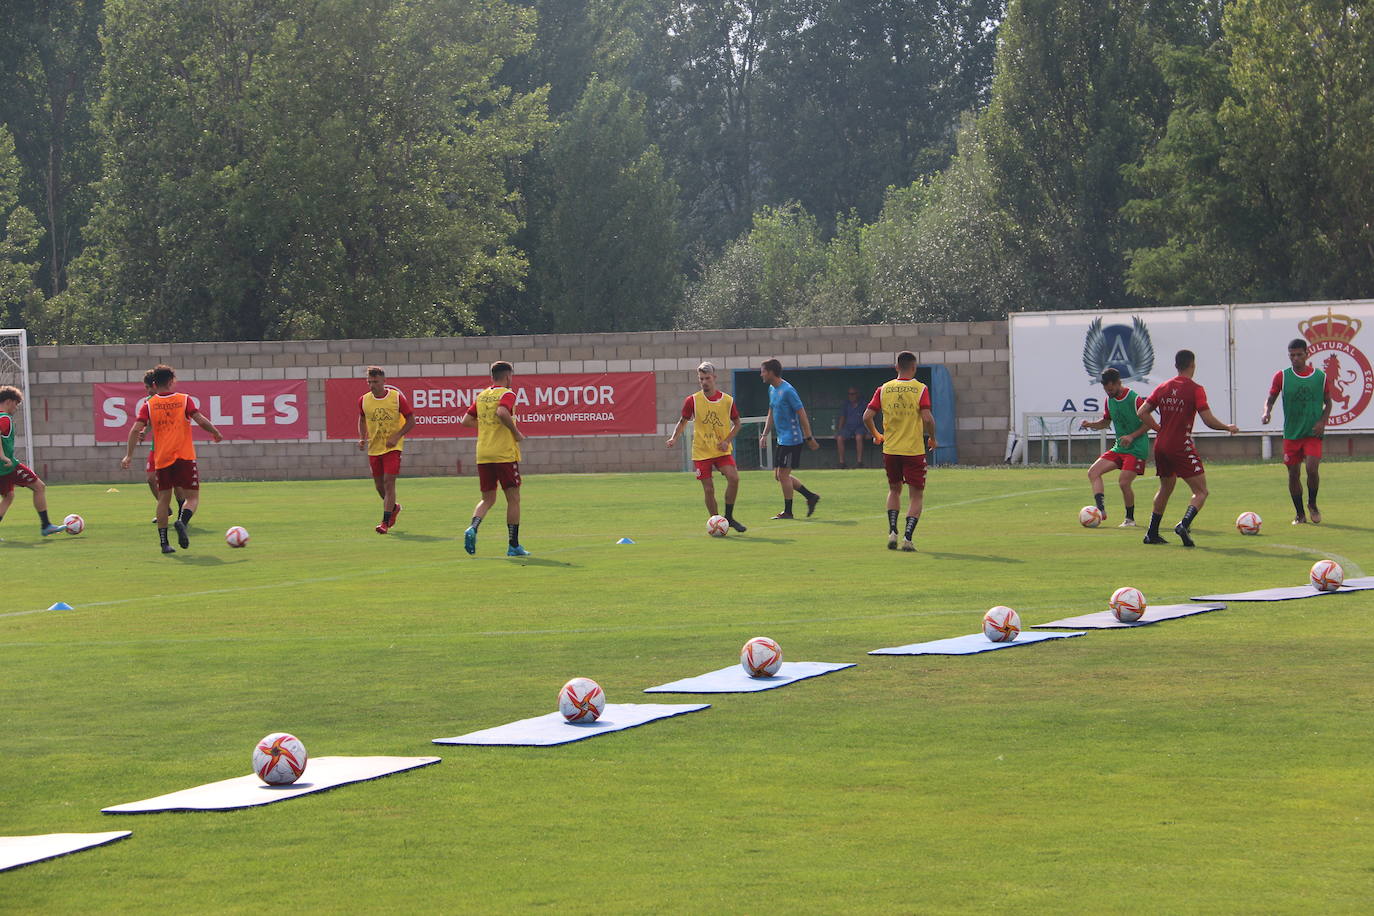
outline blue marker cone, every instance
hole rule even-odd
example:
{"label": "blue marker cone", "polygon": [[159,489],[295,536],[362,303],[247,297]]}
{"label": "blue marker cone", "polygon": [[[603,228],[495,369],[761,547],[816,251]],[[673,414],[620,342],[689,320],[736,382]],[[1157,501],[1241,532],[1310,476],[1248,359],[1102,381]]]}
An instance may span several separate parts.
{"label": "blue marker cone", "polygon": [[622,537],[615,543],[619,545],[634,544],[635,542],[631,539],[627,537]]}
{"label": "blue marker cone", "polygon": [[73,610],[72,606],[64,602],[59,601],[47,609],[50,610]]}

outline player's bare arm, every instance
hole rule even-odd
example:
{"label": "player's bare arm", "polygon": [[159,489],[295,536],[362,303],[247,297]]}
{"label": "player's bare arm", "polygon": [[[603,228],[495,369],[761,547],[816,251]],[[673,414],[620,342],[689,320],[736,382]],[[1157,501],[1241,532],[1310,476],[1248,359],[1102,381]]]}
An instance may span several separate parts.
{"label": "player's bare arm", "polygon": [[805,442],[810,450],[817,450],[819,445],[812,432],[811,426],[805,408],[798,408],[797,413],[798,420],[802,430]]}
{"label": "player's bare arm", "polygon": [[873,441],[880,445],[883,441],[883,435],[877,430],[874,419],[878,412],[871,408],[866,408],[863,417],[863,421]]}
{"label": "player's bare arm", "polygon": [[367,433],[365,416],[360,412],[358,420],[358,429],[359,437],[358,444],[359,450],[366,451],[368,446],[369,439]]}
{"label": "player's bare arm", "polygon": [[398,431],[387,438],[385,446],[389,449],[394,449],[399,442],[410,430],[414,428],[416,421],[414,415],[406,418],[406,422]]}
{"label": "player's bare arm", "polygon": [[766,415],[764,426],[759,438],[760,445],[763,445],[768,440],[772,427],[772,409],[770,407]]}
{"label": "player's bare arm", "polygon": [[1278,398],[1281,392],[1276,392],[1267,397],[1262,413],[1261,420],[1261,424],[1269,424],[1272,414],[1272,409]]}
{"label": "player's bare arm", "polygon": [[146,421],[140,419],[135,421],[130,431],[125,455],[121,458],[120,465],[122,469],[129,469],[132,459],[132,453],[137,443],[141,441],[148,425]]}
{"label": "player's bare arm", "polygon": [[476,415],[471,413],[467,414],[464,414],[460,420],[460,425],[469,428],[477,428],[479,424]]}
{"label": "player's bare arm", "polygon": [[1111,425],[1111,419],[1109,418],[1102,418],[1092,421],[1086,419],[1081,422],[1080,429],[1099,430],[1106,428]]}
{"label": "player's bare arm", "polygon": [[1322,436],[1333,407],[1333,402],[1329,390],[1324,391],[1324,405],[1322,414],[1317,423],[1315,424],[1311,433],[1312,436]]}
{"label": "player's bare arm", "polygon": [[922,419],[928,440],[928,447],[931,451],[938,447],[936,422],[931,409],[922,407],[921,412]]}
{"label": "player's bare arm", "polygon": [[210,434],[215,442],[221,442],[224,438],[217,428],[200,412],[196,411],[195,413],[191,414],[190,419],[198,425],[205,431]]}
{"label": "player's bare arm", "polygon": [[1198,411],[1198,415],[1209,428],[1220,431],[1227,431],[1233,435],[1239,433],[1239,428],[1234,424],[1227,424],[1219,420],[1209,408]]}
{"label": "player's bare arm", "polygon": [[720,447],[727,451],[741,428],[741,419],[735,416],[730,431],[720,440]]}
{"label": "player's bare arm", "polygon": [[1153,405],[1149,404],[1145,398],[1141,398],[1137,405],[1137,415],[1142,421],[1153,422],[1151,415],[1155,409]]}
{"label": "player's bare arm", "polygon": [[511,432],[516,442],[524,441],[527,437],[519,430],[514,417],[508,408],[502,405],[497,407],[496,414],[497,420]]}
{"label": "player's bare arm", "polygon": [[685,418],[680,418],[677,423],[671,435],[666,441],[666,447],[670,449],[674,447],[687,421]]}

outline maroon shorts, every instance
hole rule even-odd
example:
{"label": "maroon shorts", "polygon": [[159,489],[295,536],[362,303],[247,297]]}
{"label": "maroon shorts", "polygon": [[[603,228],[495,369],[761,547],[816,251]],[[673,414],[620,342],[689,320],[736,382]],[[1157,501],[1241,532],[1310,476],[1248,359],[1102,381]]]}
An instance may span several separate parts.
{"label": "maroon shorts", "polygon": [[1283,440],[1283,464],[1290,466],[1302,463],[1305,457],[1321,459],[1323,455],[1323,439],[1319,437],[1303,437],[1305,438]]}
{"label": "maroon shorts", "polygon": [[401,466],[401,450],[395,450],[379,455],[369,455],[369,460],[372,476],[376,478],[386,475],[395,476],[399,475]]}
{"label": "maroon shorts", "polygon": [[1156,442],[1154,458],[1158,478],[1176,476],[1184,479],[1188,479],[1204,473],[1204,467],[1190,439],[1182,448],[1161,450]]}
{"label": "maroon shorts", "polygon": [[504,490],[518,488],[521,484],[518,462],[487,462],[477,464],[480,490],[484,492],[494,491],[499,487]]}
{"label": "maroon shorts", "polygon": [[924,490],[927,466],[926,455],[905,455],[883,454],[884,465],[890,486],[899,487],[904,483],[917,490]]}
{"label": "maroon shorts", "polygon": [[1109,450],[1101,455],[1098,459],[1111,461],[1119,470],[1133,472],[1138,475],[1143,474],[1146,468],[1144,460],[1132,454],[1117,452],[1113,450]]}
{"label": "maroon shorts", "polygon": [[167,466],[156,469],[157,485],[159,490],[169,490],[179,487],[185,490],[198,490],[199,482],[197,462],[193,460],[180,459]]}
{"label": "maroon shorts", "polygon": [[17,485],[30,488],[40,479],[25,464],[18,463],[16,469],[0,478],[0,498],[9,495]]}
{"label": "maroon shorts", "polygon": [[723,469],[727,467],[735,467],[736,463],[732,455],[722,455],[717,457],[693,461],[696,471],[696,480],[706,480],[711,477],[714,469]]}

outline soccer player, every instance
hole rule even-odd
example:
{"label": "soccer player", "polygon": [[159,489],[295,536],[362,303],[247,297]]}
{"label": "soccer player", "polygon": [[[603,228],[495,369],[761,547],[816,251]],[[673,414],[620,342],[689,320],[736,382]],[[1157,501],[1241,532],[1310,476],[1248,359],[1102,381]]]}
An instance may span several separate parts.
{"label": "soccer player", "polygon": [[[927,466],[926,451],[937,447],[935,420],[931,408],[931,397],[927,386],[915,379],[917,360],[913,351],[901,351],[896,358],[897,377],[876,389],[863,415],[864,423],[875,442],[883,447],[884,464],[889,486],[887,509],[889,524],[888,550],[898,549],[897,522],[903,483],[909,488],[909,499],[901,551],[915,552],[913,537],[922,509]],[[882,412],[885,432],[878,431],[873,419]]]}
{"label": "soccer player", "polygon": [[1117,441],[1089,468],[1088,475],[1096,505],[1106,519],[1103,475],[1113,469],[1120,469],[1119,485],[1122,492],[1125,517],[1118,527],[1125,528],[1136,527],[1134,516],[1135,502],[1132,484],[1134,479],[1145,470],[1149,452],[1148,430],[1157,426],[1153,418],[1142,420],[1136,410],[1139,397],[1137,393],[1123,385],[1118,369],[1106,368],[1099,377],[1108,399],[1102,417],[1096,421],[1083,420],[1081,428],[1098,430],[1113,426]]}
{"label": "soccer player", "polygon": [[[156,469],[154,462],[154,443],[145,430],[145,435],[140,437],[140,441],[147,442],[149,451],[145,469],[147,483],[156,503],[159,496]],[[153,383],[154,370],[149,369],[144,375],[145,397],[138,403],[135,414],[148,398],[152,397],[155,391]],[[174,493],[179,515],[185,501],[185,496],[180,488],[175,488]],[[155,525],[158,519],[154,517],[151,521]]]}
{"label": "soccer player", "polygon": [[154,394],[141,405],[129,435],[126,452],[120,463],[125,470],[130,467],[135,444],[151,426],[154,442],[154,462],[156,469],[158,489],[157,522],[161,551],[165,554],[176,553],[168,541],[167,527],[174,488],[180,488],[186,496],[174,525],[180,548],[189,549],[188,523],[199,504],[199,480],[195,449],[188,420],[197,424],[219,442],[223,439],[219,431],[199,410],[197,402],[187,394],[175,392],[176,376],[171,366],[159,365],[153,371]]}
{"label": "soccer player", "polygon": [[851,387],[836,419],[835,434],[838,467],[842,469],[847,467],[845,455],[846,442],[852,440],[856,459],[856,467],[863,468],[864,434],[864,425],[862,417],[866,406],[860,399],[860,393],[857,388]]}
{"label": "soccer player", "polygon": [[495,503],[498,487],[505,493],[508,537],[507,557],[527,557],[529,553],[519,542],[520,500],[519,443],[527,437],[519,430],[514,412],[517,402],[516,395],[510,386],[514,366],[508,361],[495,361],[490,366],[491,385],[479,393],[461,420],[463,426],[477,429],[476,457],[481,495],[469,527],[465,531],[464,546],[467,553],[475,554],[478,529],[485,516]]}
{"label": "soccer player", "polygon": [[41,534],[45,537],[67,529],[63,526],[52,524],[48,515],[45,483],[29,468],[14,458],[15,423],[13,414],[22,405],[23,394],[16,386],[0,386],[0,520],[6,514],[14,499],[15,486],[27,487],[31,490],[34,507],[39,517]]}
{"label": "soccer player", "polygon": [[375,487],[383,503],[382,522],[374,528],[378,534],[386,534],[395,524],[402,507],[396,500],[396,481],[400,471],[404,436],[416,425],[413,412],[405,395],[396,387],[387,385],[384,369],[370,365],[366,371],[369,391],[360,396],[358,425],[359,435],[359,449],[367,452]]}
{"label": "soccer player", "polygon": [[[1317,506],[1319,479],[1319,465],[1322,457],[1324,428],[1332,409],[1332,387],[1324,372],[1309,365],[1306,340],[1298,338],[1291,340],[1287,350],[1291,366],[1275,373],[1262,414],[1262,424],[1269,424],[1273,407],[1281,392],[1283,400],[1284,423],[1283,432],[1283,461],[1288,471],[1289,492],[1295,509],[1293,524],[1304,524],[1309,516],[1313,523],[1321,523],[1321,514]],[[1307,512],[1304,512],[1300,467],[1305,463],[1308,489]]]}
{"label": "soccer player", "polygon": [[1175,359],[1177,377],[1158,385],[1149,397],[1138,403],[1137,414],[1144,421],[1154,410],[1159,409],[1159,430],[1155,444],[1155,463],[1160,485],[1154,498],[1150,526],[1143,540],[1144,544],[1163,544],[1168,542],[1160,536],[1159,527],[1164,512],[1177,481],[1181,477],[1191,490],[1191,501],[1174,530],[1185,547],[1195,546],[1190,534],[1191,524],[1207,499],[1208,493],[1204,469],[1191,435],[1195,417],[1200,416],[1208,427],[1234,435],[1239,432],[1237,425],[1220,422],[1211,411],[1203,388],[1194,381],[1195,353],[1185,349],[1177,352]]}
{"label": "soccer player", "polygon": [[717,388],[717,370],[712,363],[703,361],[697,368],[700,390],[684,399],[680,417],[666,444],[669,449],[675,446],[685,424],[694,419],[692,454],[697,479],[702,483],[706,508],[711,516],[719,514],[712,475],[718,469],[727,482],[724,516],[732,529],[745,533],[746,527],[734,518],[733,511],[739,484],[738,470],[732,454],[733,442],[741,427],[741,420],[732,396]]}
{"label": "soccer player", "polygon": [[774,358],[763,361],[760,371],[761,378],[769,386],[769,408],[759,442],[761,450],[766,445],[771,428],[777,430],[778,448],[774,477],[780,482],[784,503],[784,509],[772,519],[793,519],[794,492],[800,492],[806,501],[808,518],[813,514],[821,496],[809,490],[792,473],[800,465],[802,444],[814,451],[820,446],[812,434],[808,416],[800,398],[794,387],[783,379],[781,362]]}

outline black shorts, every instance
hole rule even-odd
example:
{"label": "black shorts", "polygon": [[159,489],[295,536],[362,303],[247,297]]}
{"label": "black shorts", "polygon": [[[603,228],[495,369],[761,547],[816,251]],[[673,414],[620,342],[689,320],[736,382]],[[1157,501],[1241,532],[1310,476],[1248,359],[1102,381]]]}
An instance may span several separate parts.
{"label": "black shorts", "polygon": [[776,449],[775,458],[775,466],[779,468],[798,469],[800,466],[803,448],[803,444],[791,445],[785,445],[779,444]]}

